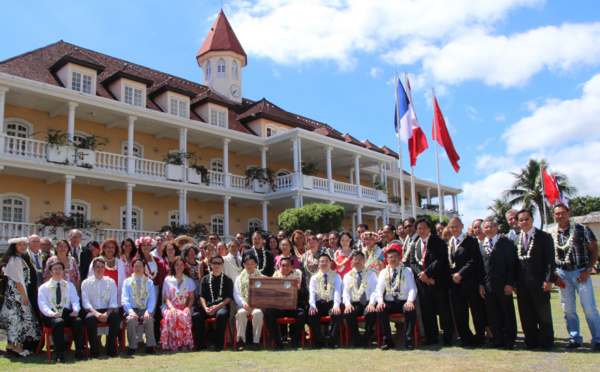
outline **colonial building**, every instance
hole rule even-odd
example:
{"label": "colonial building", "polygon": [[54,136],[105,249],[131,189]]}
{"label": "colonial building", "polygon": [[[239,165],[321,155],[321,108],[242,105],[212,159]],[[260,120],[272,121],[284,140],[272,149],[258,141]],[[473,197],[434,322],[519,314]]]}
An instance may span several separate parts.
{"label": "colonial building", "polygon": [[[0,201],[2,208],[0,223],[0,245],[5,244],[9,237],[36,232],[34,222],[46,212],[76,213],[85,218],[98,218],[111,224],[101,233],[87,238],[139,236],[172,224],[209,223],[214,231],[227,238],[239,231],[259,229],[276,232],[278,216],[283,210],[315,202],[339,204],[346,209],[345,229],[352,230],[356,223],[367,222],[374,228],[387,221],[401,219],[398,156],[394,151],[342,133],[326,124],[286,111],[265,99],[258,101],[243,98],[243,69],[248,59],[225,15],[221,11],[196,57],[204,78],[200,84],[61,41],[0,62]],[[427,212],[422,206],[438,195],[436,184],[417,178],[415,194],[411,196],[409,178],[405,177],[405,217],[411,215],[410,201],[418,198],[418,214]],[[252,167],[269,168],[276,172],[271,186],[247,178],[246,171]],[[447,216],[457,213],[456,197],[460,189],[442,186],[442,197],[452,201],[452,207],[444,211]],[[311,176],[301,173],[303,164],[316,164],[319,171]],[[168,164],[181,153],[194,152],[194,157],[181,159],[182,165]],[[191,165],[206,167],[209,181],[203,178]],[[106,144],[95,147],[88,142],[106,136]],[[61,142],[60,134],[68,135],[70,146]],[[372,186],[384,184],[387,193]]]}

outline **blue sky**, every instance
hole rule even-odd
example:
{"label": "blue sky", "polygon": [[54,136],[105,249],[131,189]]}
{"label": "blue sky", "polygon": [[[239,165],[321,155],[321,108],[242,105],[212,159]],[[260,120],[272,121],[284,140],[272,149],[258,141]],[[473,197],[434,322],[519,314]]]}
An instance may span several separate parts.
{"label": "blue sky", "polygon": [[[431,139],[432,111],[430,90],[433,86],[460,158],[461,172],[455,173],[441,148],[440,168],[442,183],[464,189],[458,204],[467,221],[489,214],[484,209],[513,181],[507,173],[522,167],[530,156],[547,158],[553,169],[567,174],[581,195],[600,196],[598,184],[600,156],[600,2],[577,0],[564,1],[522,0],[426,0],[422,1],[386,0],[259,0],[255,1],[225,1],[224,10],[248,55],[248,66],[243,69],[243,96],[255,100],[265,98],[285,109],[331,125],[360,139],[397,149],[397,141],[393,134],[394,93],[393,72],[409,72],[417,116],[431,148],[419,157],[415,171],[417,177],[435,181],[435,148]],[[6,36],[0,43],[0,60],[61,40],[198,82],[202,81],[201,69],[196,64],[195,56],[220,9],[220,1],[107,1],[101,3],[88,1],[60,1],[4,2],[0,32]],[[404,166],[407,170],[408,152],[403,148]]]}

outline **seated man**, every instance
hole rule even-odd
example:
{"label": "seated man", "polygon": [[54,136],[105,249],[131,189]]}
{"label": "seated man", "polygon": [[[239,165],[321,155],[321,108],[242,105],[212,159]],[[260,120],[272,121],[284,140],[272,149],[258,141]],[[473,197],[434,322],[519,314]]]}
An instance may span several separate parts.
{"label": "seated man", "polygon": [[417,289],[411,269],[400,264],[400,252],[396,249],[390,249],[387,253],[388,266],[380,273],[377,284],[375,297],[377,302],[377,308],[378,316],[383,335],[384,343],[381,348],[383,350],[393,349],[395,346],[392,337],[389,319],[389,314],[401,313],[405,315],[406,345],[407,350],[414,350],[415,340],[415,333],[416,313],[414,304],[417,294]]}
{"label": "seated man", "polygon": [[310,279],[309,292],[309,323],[314,335],[315,344],[314,348],[322,348],[325,344],[325,339],[322,333],[320,319],[325,316],[331,316],[331,322],[328,346],[332,348],[339,348],[339,329],[342,318],[340,306],[342,294],[342,280],[340,276],[331,270],[331,257],[326,253],[322,253],[318,259],[319,271]]}
{"label": "seated man", "polygon": [[48,269],[53,277],[39,288],[38,299],[39,308],[43,315],[42,320],[45,326],[51,328],[56,352],[56,361],[59,363],[65,363],[64,350],[65,350],[64,327],[70,327],[73,332],[73,337],[76,348],[75,358],[80,360],[85,358],[83,351],[84,350],[83,333],[83,320],[78,317],[80,309],[79,297],[76,289],[73,283],[63,280],[64,266],[62,262],[57,261],[50,264]]}
{"label": "seated man", "polygon": [[83,308],[86,310],[85,322],[91,351],[90,354],[92,358],[99,356],[99,352],[97,331],[98,323],[109,323],[109,329],[106,346],[107,348],[107,356],[112,357],[117,356],[116,341],[120,326],[120,318],[117,310],[118,306],[117,295],[117,286],[113,279],[104,276],[105,266],[105,261],[104,257],[97,257],[92,262],[92,267],[94,274],[83,281],[81,288]]}
{"label": "seated man", "polygon": [[126,355],[133,355],[138,345],[137,331],[142,329],[146,336],[146,352],[149,354],[154,354],[154,348],[156,345],[154,331],[154,320],[151,315],[154,310],[156,305],[155,290],[153,282],[144,275],[144,271],[145,267],[144,262],[141,258],[136,258],[132,263],[133,275],[124,281],[122,293],[122,304],[124,311],[127,315],[127,335],[129,347]]}
{"label": "seated man", "polygon": [[[376,306],[375,291],[377,284],[377,276],[375,270],[364,270],[365,262],[365,255],[360,251],[354,251],[352,261],[353,269],[344,277],[343,284],[343,302],[345,306],[344,317],[349,328],[356,347],[367,347],[371,338],[376,319],[375,304]],[[357,319],[360,315],[365,317],[365,334],[360,338]]]}
{"label": "seated man", "polygon": [[297,321],[293,329],[293,333],[291,344],[291,348],[296,348],[301,341],[302,333],[306,320],[305,302],[308,297],[305,280],[303,278],[301,270],[293,269],[293,264],[290,257],[285,257],[280,260],[281,269],[274,273],[274,277],[287,278],[298,278],[298,285],[297,308],[292,310],[266,309],[265,316],[269,332],[271,339],[275,340],[277,350],[283,350],[283,345],[277,322],[277,318],[293,318]]}
{"label": "seated man", "polygon": [[258,350],[263,326],[263,314],[262,309],[252,308],[248,305],[249,287],[249,277],[262,277],[261,273],[257,268],[257,259],[254,255],[244,256],[244,269],[236,279],[234,287],[234,299],[237,305],[238,309],[236,316],[237,350],[242,351],[245,349],[246,331],[248,317],[252,317],[253,337],[253,350]]}
{"label": "seated man", "polygon": [[215,352],[223,349],[225,333],[230,312],[229,305],[233,297],[233,284],[232,280],[222,273],[224,260],[221,256],[215,255],[210,260],[211,272],[203,277],[200,283],[200,311],[195,313],[192,318],[194,327],[196,342],[198,346],[198,350],[206,349],[206,338],[204,337],[205,327],[205,322],[207,319],[216,318],[216,335],[214,347]]}

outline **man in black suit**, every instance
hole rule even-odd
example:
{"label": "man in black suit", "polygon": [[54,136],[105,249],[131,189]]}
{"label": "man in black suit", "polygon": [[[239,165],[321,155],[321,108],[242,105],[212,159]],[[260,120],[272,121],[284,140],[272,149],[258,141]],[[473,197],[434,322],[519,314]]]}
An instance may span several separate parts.
{"label": "man in black suit", "polygon": [[514,242],[517,246],[518,263],[517,268],[517,297],[519,312],[527,349],[531,350],[539,347],[549,351],[554,345],[554,335],[550,299],[550,291],[552,287],[555,267],[555,259],[554,244],[551,235],[533,227],[533,218],[531,212],[523,209],[517,215],[519,225],[522,232],[515,238]]}
{"label": "man in black suit", "polygon": [[91,251],[89,248],[81,246],[82,238],[82,232],[76,229],[72,229],[69,234],[69,239],[72,251],[71,253],[79,267],[80,275],[80,281],[82,282],[87,278],[93,256]]}
{"label": "man in black suit", "polygon": [[[484,344],[486,322],[485,305],[479,291],[481,280],[480,270],[482,263],[482,258],[477,239],[462,233],[464,225],[459,217],[453,217],[448,225],[453,235],[448,244],[448,255],[451,279],[450,288],[451,299],[458,333],[460,337],[462,346],[480,346]],[[470,308],[476,333],[475,338],[469,326],[469,310]]]}
{"label": "man in black suit", "polygon": [[268,249],[264,249],[264,240],[260,232],[257,231],[252,234],[252,248],[249,249],[243,252],[242,262],[246,256],[252,255],[258,258],[258,264],[257,269],[261,271],[264,276],[272,277],[275,271],[274,254]]}
{"label": "man in black suit", "polygon": [[482,272],[484,284],[480,286],[481,295],[484,299],[488,322],[493,336],[490,347],[498,348],[503,347],[510,351],[514,348],[517,332],[516,318],[513,297],[516,274],[517,256],[516,249],[512,241],[504,236],[498,236],[498,222],[491,218],[483,221],[483,230],[486,237],[479,245],[483,261]]}
{"label": "man in black suit", "polygon": [[443,338],[445,346],[451,346],[454,330],[450,307],[450,301],[448,292],[450,281],[447,250],[444,242],[440,237],[431,234],[432,225],[429,220],[421,218],[416,221],[416,227],[419,238],[414,242],[414,246],[410,254],[410,267],[414,273],[418,289],[418,295],[420,303],[424,328],[427,339],[426,345],[437,344],[439,331],[437,317],[439,316],[441,327],[444,331]]}

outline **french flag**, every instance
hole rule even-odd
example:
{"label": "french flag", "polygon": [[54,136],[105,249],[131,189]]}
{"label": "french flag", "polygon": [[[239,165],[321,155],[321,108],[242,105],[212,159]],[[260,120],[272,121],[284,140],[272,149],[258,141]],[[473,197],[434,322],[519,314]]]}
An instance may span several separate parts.
{"label": "french flag", "polygon": [[[416,165],[417,157],[428,148],[427,140],[419,125],[412,102],[410,89],[410,85],[407,79],[408,95],[399,79],[397,82],[398,96],[398,102],[394,122],[397,136],[399,135],[401,140],[409,145],[410,165],[412,167]],[[398,124],[398,117],[400,118],[400,122]]]}

